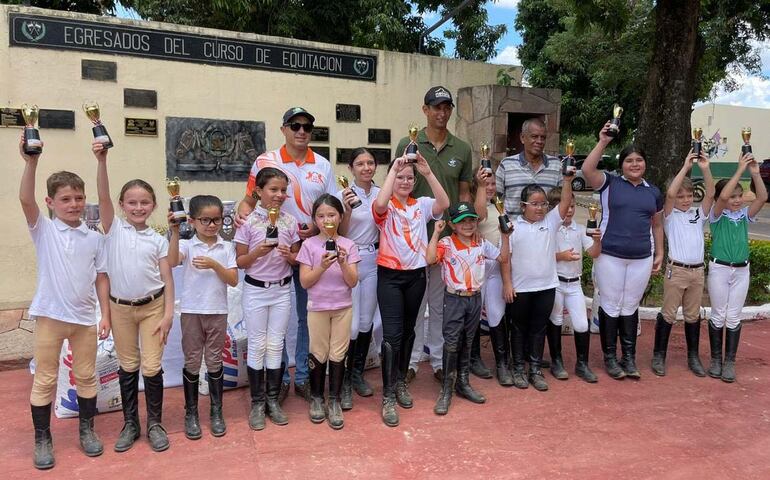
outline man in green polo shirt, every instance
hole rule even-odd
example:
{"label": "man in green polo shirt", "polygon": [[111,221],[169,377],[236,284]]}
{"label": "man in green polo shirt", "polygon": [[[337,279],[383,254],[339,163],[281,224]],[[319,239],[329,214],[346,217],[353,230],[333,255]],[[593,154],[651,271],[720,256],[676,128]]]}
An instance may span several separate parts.
{"label": "man in green polo shirt", "polygon": [[[419,153],[424,157],[449,196],[451,206],[461,201],[472,201],[470,190],[473,174],[471,148],[469,144],[453,135],[447,128],[454,106],[452,94],[445,87],[436,86],[429,89],[425,95],[422,110],[425,115],[427,126],[418,133],[416,141]],[[426,338],[424,327],[424,315],[418,315],[415,331],[415,338],[409,363],[408,381],[415,375],[425,345],[429,347],[431,364],[436,378],[440,380],[443,374],[442,365],[442,355],[443,339],[442,333],[444,284],[441,278],[441,266],[435,265],[428,268],[428,283],[420,312],[427,303],[429,307],[428,331]],[[412,193],[414,197],[433,196],[430,187],[423,177],[416,173],[416,182]],[[406,137],[401,139],[396,149],[396,156],[402,156],[411,139]],[[428,225],[428,235],[432,235],[433,221]],[[443,236],[452,232],[448,227]]]}

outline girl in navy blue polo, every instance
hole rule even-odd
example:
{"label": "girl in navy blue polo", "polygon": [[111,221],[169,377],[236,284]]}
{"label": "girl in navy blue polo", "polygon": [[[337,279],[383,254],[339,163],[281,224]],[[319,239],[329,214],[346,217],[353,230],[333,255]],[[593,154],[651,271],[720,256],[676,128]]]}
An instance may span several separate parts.
{"label": "girl in navy blue polo", "polygon": [[[601,298],[601,305],[599,310],[600,334],[606,370],[611,377],[617,379],[628,377],[637,379],[641,376],[635,364],[635,356],[638,321],[638,308],[651,273],[659,271],[663,260],[663,226],[662,221],[663,199],[660,189],[644,180],[646,168],[646,155],[640,147],[633,145],[626,146],[619,155],[621,175],[613,175],[597,169],[597,165],[606,147],[613,139],[607,134],[611,123],[607,122],[600,132],[599,141],[585,161],[582,170],[584,175],[594,189],[601,194],[602,214],[601,228],[602,236],[602,253],[595,261],[596,279]],[[619,332],[622,356],[619,364],[616,356],[616,340]]]}

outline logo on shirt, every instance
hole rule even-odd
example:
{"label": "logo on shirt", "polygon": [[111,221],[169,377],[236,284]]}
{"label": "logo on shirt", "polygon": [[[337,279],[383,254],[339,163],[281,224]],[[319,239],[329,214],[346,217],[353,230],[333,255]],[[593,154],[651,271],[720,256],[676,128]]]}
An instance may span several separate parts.
{"label": "logo on shirt", "polygon": [[459,159],[455,158],[451,158],[448,162],[448,166],[453,168],[460,164]]}
{"label": "logo on shirt", "polygon": [[695,216],[694,218],[689,220],[689,223],[693,224],[697,224],[699,219],[700,219],[700,214],[699,210],[695,210]]}
{"label": "logo on shirt", "polygon": [[308,173],[307,171],[306,179],[308,182],[321,184],[322,186],[325,182],[324,177],[321,173],[309,171]]}

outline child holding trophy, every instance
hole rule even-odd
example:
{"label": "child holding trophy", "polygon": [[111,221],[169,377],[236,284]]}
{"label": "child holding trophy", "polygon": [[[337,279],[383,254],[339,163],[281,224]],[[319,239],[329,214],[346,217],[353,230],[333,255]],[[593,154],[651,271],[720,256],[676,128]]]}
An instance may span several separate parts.
{"label": "child holding trophy", "polygon": [[101,219],[107,247],[107,271],[110,281],[110,308],[115,346],[120,364],[119,379],[124,419],[124,426],[114,447],[117,452],[128,451],[141,434],[138,413],[138,386],[140,365],[144,381],[147,410],[147,435],[151,448],[158,453],[169,448],[168,436],[161,423],[163,400],[163,376],[161,361],[174,313],[174,285],[168,257],[168,241],[147,224],[147,220],[157,206],[154,190],[147,182],[137,179],[127,182],[121,189],[118,200],[124,217],[116,217],[110,193],[107,166],[107,150],[102,142],[94,140],[92,150],[97,160],[97,184]]}
{"label": "child holding trophy", "polygon": [[242,302],[248,337],[247,369],[251,396],[251,408],[249,416],[249,427],[254,430],[265,429],[265,414],[275,425],[286,425],[288,420],[279,403],[279,395],[285,366],[282,362],[282,351],[290,317],[292,268],[300,245],[297,221],[293,216],[280,210],[287,198],[288,176],[282,171],[273,167],[263,167],[256,175],[253,191],[259,203],[237,230],[233,241],[236,245],[237,265],[245,271]]}
{"label": "child holding trophy", "polygon": [[[310,374],[311,397],[309,411],[310,418],[313,423],[320,423],[327,419],[331,429],[341,429],[344,424],[341,403],[341,393],[345,367],[344,360],[349,345],[352,314],[352,289],[358,282],[357,263],[361,260],[355,243],[349,239],[338,235],[338,229],[345,211],[340,200],[329,194],[323,194],[313,204],[312,217],[320,233],[304,241],[297,256],[297,261],[300,265],[300,282],[308,292],[308,310],[309,348],[308,363]],[[324,387],[328,360],[329,376],[328,415],[324,400]]]}

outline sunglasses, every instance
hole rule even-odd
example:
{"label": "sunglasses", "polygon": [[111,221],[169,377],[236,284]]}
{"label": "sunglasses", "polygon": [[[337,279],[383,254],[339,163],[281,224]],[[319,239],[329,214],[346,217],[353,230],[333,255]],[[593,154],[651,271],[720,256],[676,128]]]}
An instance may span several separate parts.
{"label": "sunglasses", "polygon": [[199,217],[195,219],[197,220],[204,226],[208,226],[212,224],[216,225],[220,225],[223,221],[223,217],[216,217],[212,218],[206,217]]}
{"label": "sunglasses", "polygon": [[305,131],[303,132],[310,133],[314,129],[314,125],[311,123],[305,123],[305,124],[297,122],[294,122],[290,124],[284,124],[284,126],[288,126],[293,132],[297,132],[301,129]]}

